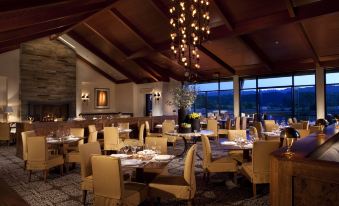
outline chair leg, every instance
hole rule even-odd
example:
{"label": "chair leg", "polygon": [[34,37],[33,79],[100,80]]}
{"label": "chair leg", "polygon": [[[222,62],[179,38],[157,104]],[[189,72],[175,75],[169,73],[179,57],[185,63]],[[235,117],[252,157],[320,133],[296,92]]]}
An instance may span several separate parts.
{"label": "chair leg", "polygon": [[83,193],[82,196],[83,194],[82,199],[83,205],[87,204],[86,203],[87,191],[88,190],[83,190],[82,193]]}
{"label": "chair leg", "polygon": [[107,155],[107,150],[104,150],[104,155]]}
{"label": "chair leg", "polygon": [[29,177],[28,182],[32,181],[31,180],[31,178],[32,170],[29,170]]}
{"label": "chair leg", "polygon": [[65,163],[66,173],[70,172],[69,171],[69,163]]}
{"label": "chair leg", "polygon": [[24,163],[24,170],[28,169],[27,168],[27,160],[25,160]]}
{"label": "chair leg", "polygon": [[252,185],[253,193],[253,197],[256,197],[256,184],[253,183]]}
{"label": "chair leg", "polygon": [[63,168],[64,164],[60,165],[60,175],[63,176]]}
{"label": "chair leg", "polygon": [[237,184],[237,172],[234,172],[233,175],[233,181],[236,186]]}
{"label": "chair leg", "polygon": [[48,181],[47,180],[48,173],[48,169],[47,169],[45,170],[44,171],[44,182]]}

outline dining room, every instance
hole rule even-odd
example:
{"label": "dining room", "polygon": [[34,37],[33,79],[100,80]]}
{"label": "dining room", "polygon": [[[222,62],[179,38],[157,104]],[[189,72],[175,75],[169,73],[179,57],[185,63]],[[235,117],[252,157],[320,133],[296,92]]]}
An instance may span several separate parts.
{"label": "dining room", "polygon": [[337,205],[339,163],[339,39],[339,2],[335,0],[256,0],[246,1],[224,0],[97,0],[84,1],[72,0],[27,0],[3,0],[0,6],[0,205],[225,205]]}

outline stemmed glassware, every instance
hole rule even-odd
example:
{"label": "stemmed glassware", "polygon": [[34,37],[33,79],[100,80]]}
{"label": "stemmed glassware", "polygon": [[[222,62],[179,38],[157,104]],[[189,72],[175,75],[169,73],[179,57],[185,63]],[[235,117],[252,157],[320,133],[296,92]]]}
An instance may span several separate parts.
{"label": "stemmed glassware", "polygon": [[123,148],[124,154],[125,152],[126,156],[129,150],[129,146],[127,145],[126,144]]}

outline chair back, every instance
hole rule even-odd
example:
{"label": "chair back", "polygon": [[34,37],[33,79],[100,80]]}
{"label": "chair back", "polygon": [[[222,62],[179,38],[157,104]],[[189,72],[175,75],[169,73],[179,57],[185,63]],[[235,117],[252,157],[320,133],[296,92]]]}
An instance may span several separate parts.
{"label": "chair back", "polygon": [[252,160],[253,172],[255,176],[255,173],[269,173],[270,171],[270,153],[271,153],[279,148],[280,141],[255,141],[253,144]]}
{"label": "chair back", "polygon": [[236,138],[240,138],[239,137],[244,140],[246,140],[247,139],[246,134],[246,130],[228,130],[228,140],[231,141],[236,141]]}
{"label": "chair back", "polygon": [[96,132],[97,131],[96,126],[97,125],[88,125],[88,127],[89,133]]}
{"label": "chair back", "polygon": [[0,140],[10,140],[10,125],[7,123],[0,123]]}
{"label": "chair back", "polygon": [[225,124],[225,129],[229,130],[230,128],[231,130],[231,118],[227,118]]}
{"label": "chair back", "polygon": [[299,131],[300,137],[301,138],[303,138],[309,136],[310,132],[310,130],[302,129],[297,129],[298,133]]}
{"label": "chair back", "polygon": [[321,126],[316,125],[314,126],[309,126],[310,134],[313,133],[322,131],[321,130]]}
{"label": "chair back", "polygon": [[241,128],[242,130],[246,130],[247,128],[247,118],[245,117],[241,117]]}
{"label": "chair back", "polygon": [[240,126],[240,122],[241,118],[239,117],[235,117],[235,130],[240,130],[241,129]]}
{"label": "chair back", "polygon": [[21,132],[22,141],[23,151],[23,160],[27,160],[27,137],[37,136],[36,135],[36,134],[34,130],[29,131]]}
{"label": "chair back", "polygon": [[[78,137],[84,138],[84,128],[70,128],[70,134],[75,136]],[[79,141],[78,144],[78,145],[83,144],[84,144],[84,139],[83,139]]]}
{"label": "chair back", "polygon": [[298,123],[297,118],[295,117],[293,117],[293,123]]}
{"label": "chair back", "polygon": [[203,156],[203,165],[202,163],[203,169],[206,169],[211,162],[212,160],[212,153],[209,139],[206,135],[202,135],[201,138],[202,142]]}
{"label": "chair back", "polygon": [[298,130],[299,129],[303,129],[303,124],[301,123],[294,123],[290,124],[291,127]]}
{"label": "chair back", "polygon": [[141,124],[139,128],[139,140],[140,144],[144,144],[144,136],[145,124]]}
{"label": "chair back", "polygon": [[195,194],[196,190],[196,186],[195,169],[196,151],[196,144],[195,144],[191,146],[186,155],[185,163],[184,168],[184,178],[190,187],[190,198],[193,198]]}
{"label": "chair back", "polygon": [[91,157],[94,155],[100,155],[101,153],[100,144],[97,142],[93,142],[91,143],[83,144],[79,146],[80,158],[81,173],[81,177],[84,178],[88,176],[92,175],[92,168]]}
{"label": "chair back", "polygon": [[88,139],[88,143],[95,142],[97,142],[97,136],[98,132],[97,131],[89,133]]}
{"label": "chair back", "polygon": [[276,126],[275,124],[275,120],[264,120],[264,123],[265,131],[270,132],[272,132]]}
{"label": "chair back", "polygon": [[155,146],[159,147],[160,146],[161,155],[162,154],[168,154],[167,143],[167,137],[157,137],[147,136],[145,141],[145,145],[147,145],[149,147]]}
{"label": "chair back", "polygon": [[146,136],[148,136],[150,132],[150,126],[148,121],[145,121],[145,124]]}
{"label": "chair back", "polygon": [[207,130],[209,130],[213,131],[213,135],[216,136],[218,135],[218,123],[216,119],[208,119],[207,122]]}
{"label": "chair back", "polygon": [[118,145],[119,143],[119,135],[118,128],[116,127],[104,127],[104,149],[110,145]]}
{"label": "chair back", "polygon": [[259,137],[260,139],[262,137],[263,127],[261,122],[260,121],[256,121],[255,123],[254,121],[254,126],[257,130]]}
{"label": "chair back", "polygon": [[251,126],[249,128],[249,134],[252,135],[255,140],[258,140],[259,138],[258,132],[256,128],[257,127]]}
{"label": "chair back", "polygon": [[93,185],[94,193],[95,197],[106,198],[110,199],[121,200],[124,196],[124,189],[123,176],[121,168],[121,162],[119,158],[101,155],[93,155],[92,158]]}
{"label": "chair back", "polygon": [[175,130],[175,122],[173,121],[167,121],[165,120],[162,124],[162,133],[164,134],[168,132],[171,132]]}
{"label": "chair back", "polygon": [[129,129],[129,122],[124,122],[122,123],[118,123],[118,127],[122,129]]}
{"label": "chair back", "polygon": [[289,126],[290,125],[294,123],[293,122],[292,118],[288,118],[287,122]]}
{"label": "chair back", "polygon": [[309,121],[300,121],[302,124],[302,129],[308,130],[309,128]]}
{"label": "chair back", "polygon": [[48,160],[48,153],[47,148],[46,137],[44,136],[30,136],[32,137],[27,137],[27,159],[28,163],[31,162],[44,162]]}

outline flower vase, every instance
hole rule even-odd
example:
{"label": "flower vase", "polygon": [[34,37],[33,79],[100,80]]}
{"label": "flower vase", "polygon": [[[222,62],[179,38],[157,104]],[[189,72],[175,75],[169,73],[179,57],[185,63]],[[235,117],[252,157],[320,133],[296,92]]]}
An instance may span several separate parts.
{"label": "flower vase", "polygon": [[200,127],[201,127],[200,123],[200,119],[191,119],[191,123],[192,131],[193,132],[196,130],[198,133],[200,131]]}
{"label": "flower vase", "polygon": [[183,108],[179,108],[178,111],[178,123],[179,127],[182,123],[185,123],[186,116],[187,114],[187,110]]}

